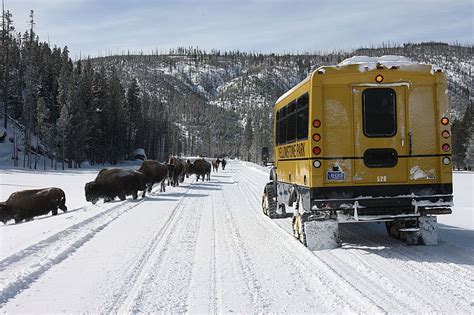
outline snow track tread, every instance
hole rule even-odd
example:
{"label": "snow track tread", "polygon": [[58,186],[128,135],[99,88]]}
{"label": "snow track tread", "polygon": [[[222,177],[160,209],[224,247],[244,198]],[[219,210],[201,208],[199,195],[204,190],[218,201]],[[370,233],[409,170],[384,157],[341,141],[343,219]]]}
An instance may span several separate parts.
{"label": "snow track tread", "polygon": [[188,188],[174,208],[162,227],[160,228],[144,249],[141,256],[131,268],[131,272],[127,276],[127,286],[121,289],[121,294],[115,298],[115,300],[108,303],[112,308],[105,310],[106,313],[115,312],[121,313],[134,311],[137,303],[138,295],[146,279],[155,263],[152,259],[158,254],[154,251],[161,253],[167,250],[167,240],[169,240],[174,230],[174,226],[179,222],[179,218],[185,201],[185,197],[189,190],[189,186]]}
{"label": "snow track tread", "polygon": [[121,216],[139,205],[142,201],[142,199],[131,204],[123,202],[119,205],[110,208],[94,216],[80,222],[52,235],[46,239],[30,246],[0,261],[0,273],[12,268],[23,270],[21,274],[10,279],[12,275],[0,276],[3,285],[0,291],[0,306],[28,287],[48,270],[65,260],[87,242],[92,239],[95,235]]}

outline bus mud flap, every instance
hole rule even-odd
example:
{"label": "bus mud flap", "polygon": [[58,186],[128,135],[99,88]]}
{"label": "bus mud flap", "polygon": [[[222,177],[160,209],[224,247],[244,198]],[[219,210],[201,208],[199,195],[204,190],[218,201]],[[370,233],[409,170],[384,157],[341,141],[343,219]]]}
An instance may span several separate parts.
{"label": "bus mud flap", "polygon": [[304,230],[306,242],[306,245],[311,251],[327,249],[332,249],[336,248],[340,246],[340,241],[338,224],[337,220],[333,219],[327,220],[311,220],[304,222]]}

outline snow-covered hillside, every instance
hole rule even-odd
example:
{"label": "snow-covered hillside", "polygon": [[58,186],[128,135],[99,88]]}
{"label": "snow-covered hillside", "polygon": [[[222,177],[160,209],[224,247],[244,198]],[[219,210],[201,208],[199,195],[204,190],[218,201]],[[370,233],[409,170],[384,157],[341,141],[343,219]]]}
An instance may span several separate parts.
{"label": "snow-covered hillside", "polygon": [[203,313],[216,312],[260,313],[265,312],[397,313],[432,312],[464,314],[473,312],[474,289],[472,278],[474,268],[473,173],[454,173],[455,202],[454,214],[441,219],[439,246],[408,246],[388,237],[383,226],[375,223],[344,225],[341,229],[343,246],[335,250],[311,252],[294,239],[290,230],[290,218],[271,220],[263,215],[261,209],[261,194],[268,177],[268,169],[249,163],[231,161],[225,171],[213,172],[210,181],[196,183],[192,177],[179,187],[170,187],[163,193],[153,192],[144,199],[122,201],[93,205],[86,203],[84,196],[84,183],[96,177],[97,169],[67,171],[56,173],[1,169],[0,199],[5,200],[12,191],[36,187],[57,186],[65,189],[69,211],[55,216],[44,216],[27,223],[0,225],[0,311],[9,313],[110,312],[148,312],[163,311]]}

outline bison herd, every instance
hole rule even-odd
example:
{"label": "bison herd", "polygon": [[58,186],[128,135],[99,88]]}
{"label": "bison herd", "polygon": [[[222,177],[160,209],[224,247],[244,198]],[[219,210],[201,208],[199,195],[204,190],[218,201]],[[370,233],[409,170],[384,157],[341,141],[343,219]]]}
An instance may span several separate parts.
{"label": "bison herd", "polygon": [[[196,175],[196,181],[210,180],[211,169],[217,171],[220,164],[225,170],[226,160],[215,159],[210,163],[201,157],[193,162],[189,160],[185,161],[173,156],[165,164],[154,160],[145,160],[138,170],[122,169],[117,168],[107,169],[101,169],[94,181],[86,183],[84,188],[86,200],[94,204],[102,198],[106,203],[117,198],[124,201],[129,195],[136,199],[141,191],[141,197],[145,197],[146,191],[151,192],[154,184],[160,184],[160,192],[165,191],[167,180],[167,185],[177,186],[192,174]],[[52,215],[57,215],[60,208],[63,212],[67,211],[65,194],[63,190],[55,187],[41,189],[25,190],[12,193],[5,202],[0,202],[0,220],[5,224],[12,219],[17,223],[31,220],[36,216],[45,215],[52,211]]]}

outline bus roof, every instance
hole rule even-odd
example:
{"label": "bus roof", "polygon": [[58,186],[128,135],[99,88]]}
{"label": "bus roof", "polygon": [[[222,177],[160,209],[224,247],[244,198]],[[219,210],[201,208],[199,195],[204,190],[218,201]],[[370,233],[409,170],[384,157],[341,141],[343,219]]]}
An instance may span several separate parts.
{"label": "bus roof", "polygon": [[340,72],[341,70],[345,70],[348,72],[365,72],[377,69],[398,69],[403,71],[433,73],[441,70],[439,67],[427,64],[419,63],[415,62],[404,56],[392,55],[385,55],[380,57],[359,56],[355,56],[346,59],[336,65],[322,66],[313,71],[309,76],[278,98],[275,104],[277,104],[282,101],[296,90],[309,81],[315,73],[323,74],[327,72],[330,73],[334,71]]}

